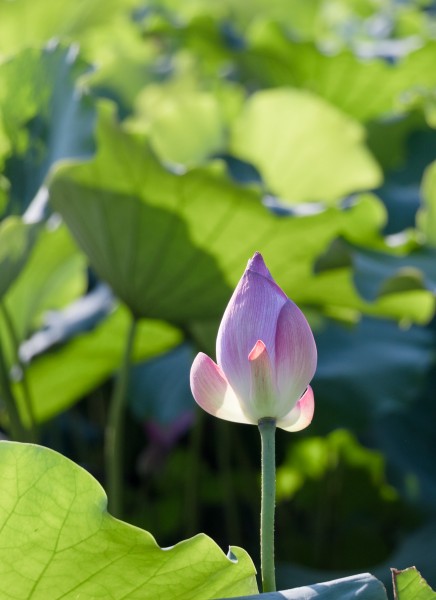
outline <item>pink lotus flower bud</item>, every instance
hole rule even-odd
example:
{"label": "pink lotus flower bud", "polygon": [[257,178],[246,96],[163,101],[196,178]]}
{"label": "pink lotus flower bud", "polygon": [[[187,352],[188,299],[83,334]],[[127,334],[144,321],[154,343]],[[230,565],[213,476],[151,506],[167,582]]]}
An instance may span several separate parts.
{"label": "pink lotus flower bud", "polygon": [[193,362],[190,379],[192,393],[197,403],[207,412],[217,417],[239,423],[257,424],[263,417],[276,419],[277,426],[288,431],[298,431],[308,426],[312,420],[314,409],[313,392],[309,384],[315,372],[317,359],[316,345],[309,325],[302,312],[284,293],[274,281],[260,253],[256,253],[250,261],[229,302],[219,328],[216,347],[217,363],[203,353],[199,353]]}

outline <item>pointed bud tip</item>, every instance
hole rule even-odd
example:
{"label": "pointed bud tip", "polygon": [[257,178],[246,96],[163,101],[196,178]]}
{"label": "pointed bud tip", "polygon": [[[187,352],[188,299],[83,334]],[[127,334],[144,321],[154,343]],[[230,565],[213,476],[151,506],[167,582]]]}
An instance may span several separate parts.
{"label": "pointed bud tip", "polygon": [[266,265],[262,255],[260,252],[256,252],[253,256],[248,262],[247,266],[247,270],[255,272],[269,279],[273,279]]}

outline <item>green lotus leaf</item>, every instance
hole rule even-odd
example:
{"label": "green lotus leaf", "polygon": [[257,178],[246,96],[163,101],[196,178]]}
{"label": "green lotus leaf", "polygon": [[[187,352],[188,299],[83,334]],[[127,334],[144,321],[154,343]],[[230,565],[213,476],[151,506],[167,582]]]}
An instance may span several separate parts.
{"label": "green lotus leaf", "polygon": [[289,85],[312,91],[346,113],[359,120],[366,120],[393,111],[395,94],[399,92],[401,87],[398,75],[398,69],[379,59],[369,60],[360,59],[350,51],[343,51],[334,55],[328,55],[317,48],[314,43],[303,43],[294,41],[288,37],[278,23],[260,21],[249,33],[249,45],[246,55],[242,55],[240,60],[248,73],[254,73],[266,85],[282,86]]}
{"label": "green lotus leaf", "polygon": [[0,54],[10,54],[19,50],[25,46],[42,44],[56,37],[70,40],[79,38],[97,26],[107,24],[116,12],[120,12],[120,6],[127,10],[132,4],[132,0],[66,0],[61,3],[54,5],[48,0],[40,0],[36,3],[29,0],[21,0],[17,2],[2,2],[1,9],[0,32]]}
{"label": "green lotus leaf", "polygon": [[[129,316],[125,307],[119,307],[107,318],[92,330],[80,334],[58,349],[35,358],[26,369],[26,376],[36,422],[43,422],[67,409],[106,380],[119,366],[124,348],[129,324]],[[151,358],[170,349],[181,342],[181,333],[167,323],[147,320],[142,320],[138,325],[133,356],[135,362]],[[19,403],[23,417],[27,414],[21,384],[17,381],[13,386],[13,391]]]}
{"label": "green lotus leaf", "polygon": [[277,592],[266,593],[254,596],[242,596],[239,600],[301,600],[342,600],[353,600],[358,597],[361,600],[387,600],[388,596],[382,583],[369,573],[360,574],[315,584]]}
{"label": "green lotus leaf", "polygon": [[109,600],[134,600],[179,598],[177,600],[200,600],[256,593],[255,570],[251,560],[243,549],[231,548],[234,559],[228,559],[211,539],[201,534],[168,548],[160,548],[151,534],[114,518],[106,512],[107,499],[103,490],[95,479],[85,471],[58,453],[39,446],[0,441],[0,473],[2,502],[0,508],[0,594],[3,598],[43,600],[49,599],[102,598]]}
{"label": "green lotus leaf", "polygon": [[137,316],[168,320],[179,324],[220,318],[233,289],[244,269],[247,259],[257,250],[262,252],[271,270],[291,298],[301,304],[330,305],[399,318],[406,314],[410,319],[427,320],[434,306],[429,290],[411,290],[408,304],[399,293],[387,295],[374,304],[365,303],[354,290],[351,268],[314,275],[314,263],[334,239],[342,235],[352,242],[387,250],[379,231],[384,222],[385,214],[377,198],[367,195],[358,196],[346,211],[332,207],[313,215],[280,217],[272,213],[261,204],[258,193],[231,182],[217,169],[195,169],[179,175],[166,170],[156,161],[142,137],[127,133],[113,120],[112,105],[104,104],[101,111],[98,136],[99,148],[97,156],[89,162],[61,165],[55,172],[50,185],[51,203],[61,214],[76,240],[101,278],[110,284],[115,293]]}
{"label": "green lotus leaf", "polygon": [[414,566],[409,568],[401,571],[394,569],[392,570],[393,574],[394,588],[395,596],[396,600],[436,600],[436,594]]}
{"label": "green lotus leaf", "polygon": [[381,182],[381,170],[365,145],[363,127],[329,103],[309,92],[288,88],[256,92],[248,101],[233,129],[232,149],[237,156],[254,164],[261,172],[268,188],[288,202],[317,201],[332,203],[349,193],[377,187]]}

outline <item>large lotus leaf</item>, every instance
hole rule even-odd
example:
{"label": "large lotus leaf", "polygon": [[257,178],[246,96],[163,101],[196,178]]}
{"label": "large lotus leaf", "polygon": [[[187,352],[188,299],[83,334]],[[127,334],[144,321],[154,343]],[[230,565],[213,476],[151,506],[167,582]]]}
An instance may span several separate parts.
{"label": "large lotus leaf", "polygon": [[[261,205],[258,194],[237,185],[211,169],[195,170],[179,175],[166,171],[151,155],[142,138],[127,134],[113,121],[111,109],[105,104],[100,124],[98,156],[90,162],[62,166],[57,169],[50,186],[50,195],[53,205],[61,214],[100,277],[109,283],[117,295],[139,316],[168,319],[177,322],[221,316],[224,307],[250,256],[257,250],[262,251],[275,277],[296,301],[305,299],[304,283],[312,277],[313,263],[333,239],[343,232],[347,235],[360,229],[361,212],[358,201],[346,211],[331,209],[309,216],[278,217]],[[364,228],[371,240],[380,223],[377,210],[370,216],[374,224],[366,224]],[[324,299],[320,295],[316,301],[322,304]]]}
{"label": "large lotus leaf", "polygon": [[398,600],[436,600],[436,592],[431,589],[431,588],[415,567],[411,567],[400,572],[399,570],[393,569],[393,576],[395,599]]}
{"label": "large lotus leaf", "polygon": [[98,64],[99,68],[87,77],[87,83],[96,95],[108,96],[116,100],[120,108],[120,112],[126,114],[133,110],[135,101],[140,90],[156,81],[162,81],[162,46],[156,44],[152,35],[147,36],[137,22],[120,16],[109,24],[89,32],[81,46],[84,55],[88,60]]}
{"label": "large lotus leaf", "polygon": [[212,5],[208,0],[188,0],[182,4],[175,0],[160,0],[159,4],[176,13],[182,22],[188,22],[195,19],[199,21],[203,17],[212,15],[219,26],[221,21],[229,22],[244,30],[250,22],[258,19],[260,14],[264,18],[276,20],[298,31],[309,29],[312,31],[317,13],[323,0],[313,0],[308,3],[301,4],[298,0],[260,0],[254,0],[248,4],[234,0],[223,0]]}
{"label": "large lotus leaf", "polygon": [[48,0],[40,0],[36,2],[29,0],[21,0],[17,2],[1,1],[0,35],[0,54],[8,55],[21,49],[26,46],[33,46],[42,44],[53,38],[72,40],[80,39],[82,34],[99,25],[105,25],[120,8],[127,9],[134,3],[130,0],[68,0],[64,0],[60,3],[54,4]]}
{"label": "large lotus leaf", "polygon": [[433,89],[436,82],[436,74],[433,68],[435,52],[436,52],[436,40],[429,40],[414,52],[407,54],[399,66],[399,67],[407,82],[404,87],[409,93],[403,95],[403,101],[407,107],[407,100],[413,102],[414,98],[414,94],[425,94]]}
{"label": "large lotus leaf", "polygon": [[26,262],[31,251],[35,238],[36,231],[35,226],[25,223],[18,217],[9,217],[0,224],[0,298],[1,300],[10,286],[19,274]]}
{"label": "large lotus leaf", "polygon": [[[43,322],[43,316],[46,310],[60,309],[79,296],[85,291],[87,283],[86,260],[83,254],[79,252],[65,226],[61,226],[54,229],[46,228],[41,230],[36,243],[25,265],[20,274],[8,291],[4,299],[5,305],[10,316],[18,343],[22,342],[34,329],[40,327]],[[2,340],[5,344],[7,355],[12,358],[10,332],[1,318],[0,325],[2,332]]]}
{"label": "large lotus leaf", "polygon": [[364,573],[340,579],[333,580],[288,590],[282,590],[278,592],[266,593],[254,596],[243,596],[238,600],[303,600],[344,600],[353,600],[357,597],[361,600],[387,600],[388,596],[382,583],[369,573]]}
{"label": "large lotus leaf", "polygon": [[[400,415],[408,408],[412,411],[419,402],[419,396],[425,388],[433,359],[433,336],[430,330],[420,327],[413,327],[407,330],[399,328],[397,324],[387,321],[364,318],[356,327],[348,328],[333,324],[317,333],[317,343],[319,354],[319,361],[314,383],[314,389],[318,398],[317,411],[314,427],[321,432],[326,432],[335,427],[346,426],[358,431],[363,431],[372,423],[378,423],[385,415],[387,423],[392,412]],[[344,398],[351,400],[344,402]]]}
{"label": "large lotus leaf", "polygon": [[237,156],[254,164],[261,172],[269,189],[290,203],[306,201],[320,201],[333,203],[348,193],[376,187],[381,183],[381,170],[364,144],[364,131],[361,125],[322,99],[307,91],[283,88],[255,93],[248,101],[233,129],[232,149]]}
{"label": "large lotus leaf", "polygon": [[380,59],[366,60],[360,59],[349,51],[343,51],[332,56],[321,52],[313,43],[299,43],[291,40],[277,23],[261,21],[249,33],[249,45],[246,53],[240,53],[237,57],[246,74],[261,81],[264,86],[294,86],[312,91],[346,113],[357,119],[364,121],[394,111],[396,97],[407,83],[407,78],[401,76],[398,68]]}
{"label": "large lotus leaf", "polygon": [[141,121],[148,123],[148,127],[150,142],[160,159],[172,163],[187,165],[194,165],[202,162],[209,156],[223,149],[225,138],[225,123],[222,106],[219,98],[214,94],[192,90],[177,89],[173,87],[168,90],[162,86],[148,86],[137,100],[137,107],[142,115]]}
{"label": "large lotus leaf", "polygon": [[52,45],[44,49],[26,49],[0,65],[0,114],[3,118],[6,133],[10,140],[13,154],[7,162],[5,173],[11,183],[11,198],[18,206],[21,213],[34,197],[53,163],[63,158],[85,156],[90,155],[93,149],[92,135],[95,111],[83,89],[78,87],[77,80],[90,68],[77,54],[77,49],[59,47]]}
{"label": "large lotus leaf", "polygon": [[389,250],[379,232],[384,222],[385,214],[375,196],[364,195],[355,199],[346,210],[330,209],[308,216],[276,216],[260,204],[258,194],[229,181],[218,172],[197,169],[180,176],[165,170],[151,155],[142,139],[126,133],[112,121],[110,109],[106,105],[99,125],[99,154],[90,162],[59,167],[51,186],[52,203],[62,215],[99,275],[110,284],[119,297],[138,315],[175,321],[201,320],[220,317],[232,290],[242,273],[248,258],[257,250],[262,251],[275,278],[295,301],[352,310],[357,314],[361,311],[424,322],[431,317],[434,306],[430,292],[421,289],[387,294],[371,305],[361,300],[354,290],[351,269],[332,271],[313,277],[314,262],[339,234],[354,243]]}
{"label": "large lotus leaf", "polygon": [[[64,411],[98,386],[118,369],[123,353],[130,320],[128,312],[124,307],[120,307],[91,331],[80,334],[58,349],[35,358],[26,369],[27,382],[33,407],[33,412],[38,422],[43,422]],[[181,342],[181,332],[163,322],[143,320],[138,324],[133,355],[134,362],[151,358],[168,350]],[[13,389],[23,414],[27,415],[25,401],[20,383],[14,383]]]}
{"label": "large lotus leaf", "polygon": [[103,490],[95,479],[85,471],[58,453],[42,447],[8,442],[0,442],[0,473],[2,502],[0,512],[0,592],[3,597],[18,600],[32,598],[36,600],[86,598],[104,598],[108,600],[133,600],[177,598],[181,600],[197,600],[256,593],[255,570],[249,557],[241,548],[230,548],[234,559],[228,559],[210,538],[201,534],[169,548],[161,549],[151,534],[114,518],[106,512],[107,500]]}
{"label": "large lotus leaf", "polygon": [[[414,271],[411,278],[401,276],[401,264],[399,258],[387,256],[393,266],[398,259],[397,268],[389,273],[392,275],[391,287],[387,286],[386,291],[380,284],[377,289],[378,295],[371,296],[371,301],[362,298],[356,290],[352,267],[333,268],[322,272],[316,277],[301,278],[300,282],[304,289],[302,297],[307,304],[319,304],[322,297],[325,311],[329,315],[344,321],[357,321],[362,313],[369,315],[394,318],[408,323],[412,322],[426,324],[432,318],[435,308],[435,302],[431,284],[428,285],[429,289],[424,288],[419,270]],[[374,288],[380,283],[370,270],[359,272],[359,285],[363,279],[365,284]],[[385,255],[380,255],[385,261]]]}

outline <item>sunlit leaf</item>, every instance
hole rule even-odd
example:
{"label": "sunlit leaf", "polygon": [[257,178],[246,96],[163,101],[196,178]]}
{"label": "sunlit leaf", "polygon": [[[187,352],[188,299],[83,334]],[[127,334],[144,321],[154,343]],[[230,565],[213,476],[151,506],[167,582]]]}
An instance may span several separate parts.
{"label": "sunlit leaf", "polygon": [[102,488],[88,473],[59,454],[42,447],[8,442],[0,442],[0,476],[3,501],[0,512],[0,593],[6,598],[44,600],[51,598],[103,597],[109,600],[138,600],[146,598],[191,600],[256,593],[255,570],[249,556],[240,548],[230,548],[235,560],[228,559],[211,539],[201,534],[169,548],[161,549],[149,533],[115,519],[106,512],[106,497]]}
{"label": "sunlit leaf", "polygon": [[290,203],[305,201],[321,201],[332,203],[348,193],[376,187],[381,181],[381,171],[364,144],[364,131],[362,127],[333,106],[309,92],[284,88],[258,92],[250,98],[234,128],[232,148],[236,155],[252,163],[259,168],[269,189]]}
{"label": "sunlit leaf", "polygon": [[98,25],[107,23],[115,11],[119,10],[120,5],[127,8],[133,4],[128,0],[75,0],[65,0],[61,3],[54,5],[48,0],[40,0],[36,3],[29,0],[21,0],[17,2],[2,1],[1,6],[0,35],[0,55],[7,55],[28,46],[40,45],[53,38],[75,39],[88,30]]}
{"label": "sunlit leaf", "polygon": [[345,307],[357,311],[427,321],[435,305],[428,290],[410,291],[407,304],[399,293],[386,295],[371,306],[360,299],[354,289],[351,268],[314,275],[314,261],[336,237],[342,235],[354,243],[384,248],[379,232],[384,220],[384,213],[375,197],[366,195],[356,199],[347,210],[328,209],[309,216],[276,216],[261,205],[258,193],[241,187],[211,169],[197,169],[178,175],[165,170],[150,153],[144,139],[125,133],[113,120],[106,105],[100,124],[98,156],[88,163],[61,166],[54,175],[50,191],[52,204],[61,214],[100,277],[109,283],[115,292],[136,315],[179,322],[219,318],[247,261],[256,250],[262,251],[270,268],[285,290],[296,302]]}
{"label": "sunlit leaf", "polygon": [[171,163],[186,165],[194,165],[202,162],[210,155],[223,149],[225,137],[223,112],[218,97],[209,93],[172,89],[168,90],[157,87],[152,94],[152,89],[146,88],[143,94],[139,97],[138,102],[143,114],[142,120],[150,121],[148,127],[151,144],[160,158]]}
{"label": "sunlit leaf", "polygon": [[241,56],[240,61],[244,69],[257,78],[266,86],[293,86],[311,91],[356,119],[364,121],[393,112],[396,98],[407,82],[406,76],[401,77],[400,69],[380,59],[365,60],[358,57],[348,50],[333,55],[322,52],[315,44],[296,42],[287,36],[281,24],[261,21],[249,33],[249,44],[246,55]]}
{"label": "sunlit leaf", "polygon": [[[341,227],[340,213],[327,212],[309,217],[295,218],[278,218],[262,206],[256,193],[241,188],[220,175],[206,170],[195,170],[179,176],[167,171],[153,158],[142,140],[126,134],[106,117],[101,123],[99,155],[89,163],[63,167],[57,171],[51,186],[51,202],[59,210],[99,274],[137,315],[177,320],[209,317],[220,314],[249,256],[260,248],[281,270],[292,261],[293,270],[286,275],[296,282],[303,272],[309,274],[312,260]],[[347,222],[353,216],[351,211],[342,215]],[[241,228],[247,233],[240,236]]]}
{"label": "sunlit leaf", "polygon": [[411,567],[400,572],[399,570],[393,569],[393,575],[395,598],[397,600],[436,600],[436,594],[420,574],[415,567]]}
{"label": "sunlit leaf", "polygon": [[[64,411],[98,386],[117,370],[123,353],[129,322],[129,316],[125,308],[119,308],[91,331],[80,334],[61,347],[34,359],[26,369],[26,375],[36,421],[45,421]],[[163,322],[143,320],[138,325],[133,358],[135,362],[151,358],[168,350],[181,342],[181,332]],[[22,387],[18,381],[13,387],[24,414],[26,414]]]}

